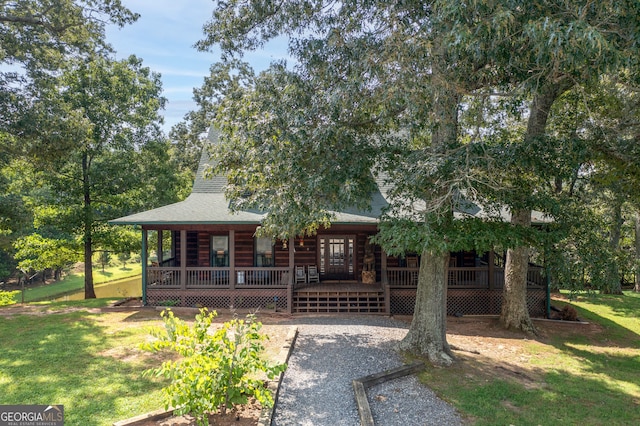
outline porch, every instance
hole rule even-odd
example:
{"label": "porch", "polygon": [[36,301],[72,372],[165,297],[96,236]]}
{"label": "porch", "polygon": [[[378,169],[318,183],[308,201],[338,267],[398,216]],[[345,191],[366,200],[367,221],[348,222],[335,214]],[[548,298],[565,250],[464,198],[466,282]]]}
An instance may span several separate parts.
{"label": "porch", "polygon": [[[359,312],[409,315],[413,313],[419,272],[419,255],[413,252],[399,257],[388,256],[372,239],[379,231],[379,220],[382,209],[388,205],[384,193],[377,191],[372,192],[371,209],[352,208],[337,212],[330,225],[319,227],[313,235],[289,235],[286,240],[266,237],[260,231],[266,212],[255,210],[232,211],[224,192],[227,182],[225,176],[217,175],[205,180],[203,172],[212,161],[204,149],[192,192],[184,201],[112,220],[112,224],[141,226],[142,230],[143,297],[145,303],[160,306],[207,306],[215,308],[272,309],[287,312]],[[498,313],[500,308],[504,273],[492,253],[461,252],[452,253],[448,276],[448,314]],[[544,314],[545,285],[539,272],[531,269],[528,295],[532,315]],[[309,268],[318,272],[316,284],[308,284]],[[306,268],[302,280],[297,273],[299,267]],[[216,132],[211,132],[212,143],[217,143]]]}
{"label": "porch", "polygon": [[[224,308],[272,310],[290,313],[358,313],[396,315],[412,315],[416,296],[419,267],[396,267],[382,268],[381,280],[369,285],[355,280],[324,280],[318,283],[294,282],[294,268],[284,267],[183,267],[167,266],[167,261],[163,266],[153,265],[146,268],[146,287],[144,295],[147,304],[159,306],[206,306],[214,308]],[[447,315],[487,315],[500,313],[505,269],[489,265],[477,267],[450,267],[448,272]],[[544,316],[546,311],[546,284],[542,268],[531,266],[528,273],[528,304],[531,316]]]}

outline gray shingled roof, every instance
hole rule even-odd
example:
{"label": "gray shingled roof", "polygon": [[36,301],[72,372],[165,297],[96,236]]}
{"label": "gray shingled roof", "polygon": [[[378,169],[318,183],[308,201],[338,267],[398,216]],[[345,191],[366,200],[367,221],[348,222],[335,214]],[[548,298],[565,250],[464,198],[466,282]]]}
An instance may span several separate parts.
{"label": "gray shingled roof", "polygon": [[[211,194],[223,194],[225,187],[227,184],[227,180],[224,176],[216,175],[206,179],[204,177],[204,173],[207,167],[211,163],[211,159],[205,147],[201,156],[194,184],[192,190],[192,194],[200,193]],[[218,132],[212,129],[209,133],[208,139],[213,143],[217,143],[218,137]]]}
{"label": "gray shingled roof", "polygon": [[[132,225],[200,224],[260,224],[265,213],[253,211],[232,212],[229,207],[229,203],[223,194],[227,181],[225,177],[217,175],[207,179],[204,178],[204,171],[211,160],[206,149],[202,153],[192,192],[184,201],[112,220],[111,224]],[[333,224],[373,224],[377,223],[382,211],[388,204],[384,195],[387,188],[382,178],[377,178],[379,189],[373,193],[369,211],[352,208],[346,209],[341,212],[334,212],[335,218]],[[487,217],[487,213],[481,207],[469,202],[468,206],[455,213],[457,217]],[[532,212],[532,223],[538,224],[551,222],[541,212]],[[503,220],[510,221],[510,216],[508,210],[504,209],[499,213]],[[209,135],[210,143],[217,143],[217,132],[212,130]]]}
{"label": "gray shingled roof", "polygon": [[[234,213],[230,210],[228,201],[223,194],[227,181],[225,177],[217,175],[207,179],[204,178],[204,171],[211,160],[206,149],[202,153],[191,194],[183,201],[158,208],[111,220],[111,224],[132,225],[189,224],[259,224],[264,216],[264,213],[253,211],[242,211]],[[336,212],[333,224],[375,224],[387,202],[378,190],[372,197],[371,211],[363,211],[355,209],[348,209],[343,212]],[[217,143],[217,133],[213,131],[208,135],[212,143]]]}

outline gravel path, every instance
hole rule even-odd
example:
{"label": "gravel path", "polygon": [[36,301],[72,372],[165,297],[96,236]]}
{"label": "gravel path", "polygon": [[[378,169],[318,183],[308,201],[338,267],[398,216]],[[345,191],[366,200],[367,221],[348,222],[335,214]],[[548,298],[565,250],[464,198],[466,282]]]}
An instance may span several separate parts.
{"label": "gravel path", "polygon": [[[299,334],[282,383],[272,425],[319,426],[358,426],[360,422],[351,381],[359,378],[403,365],[402,361],[392,347],[407,333],[407,325],[385,317],[363,316],[345,317],[312,317],[296,318],[287,322],[298,327]],[[436,396],[431,390],[420,384],[413,375],[380,384],[368,390],[370,407],[376,424],[381,426],[448,425],[463,425],[462,420],[454,409]]]}

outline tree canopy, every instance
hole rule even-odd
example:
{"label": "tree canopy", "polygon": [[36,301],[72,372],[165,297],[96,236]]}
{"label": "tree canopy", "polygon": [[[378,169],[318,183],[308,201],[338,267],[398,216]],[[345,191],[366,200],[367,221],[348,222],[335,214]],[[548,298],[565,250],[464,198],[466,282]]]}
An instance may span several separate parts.
{"label": "tree canopy", "polygon": [[[569,2],[475,1],[463,4],[447,1],[365,2],[356,0],[337,3],[319,0],[270,2],[236,1],[218,3],[197,47],[203,50],[218,46],[224,51],[223,62],[214,66],[198,100],[205,115],[219,127],[223,144],[214,152],[218,170],[227,173],[230,183],[228,193],[236,208],[259,207],[269,212],[261,232],[280,238],[314,232],[331,220],[330,210],[367,203],[374,184],[383,182],[393,203],[384,216],[378,241],[390,254],[412,250],[422,253],[425,266],[421,272],[417,308],[427,303],[430,316],[441,316],[446,265],[440,255],[452,250],[495,247],[509,248],[505,305],[519,311],[505,314],[507,325],[526,328],[526,271],[530,246],[550,247],[549,232],[538,235],[530,228],[531,209],[539,209],[560,223],[570,191],[562,190],[574,184],[593,154],[593,146],[560,130],[554,116],[571,89],[588,110],[587,90],[609,76],[626,72],[629,85],[637,84],[639,10],[637,2]],[[263,46],[270,38],[286,35],[295,64],[277,63],[258,75],[240,61],[245,51]],[[447,348],[442,319],[420,329],[415,317],[409,334],[415,347],[446,364]],[[484,220],[452,220],[452,213],[468,200],[485,205],[490,217]],[[506,205],[512,214],[511,224],[502,223],[500,212]]]}
{"label": "tree canopy", "polygon": [[94,297],[91,272],[92,254],[96,251],[132,251],[141,241],[127,229],[113,229],[107,225],[107,220],[133,212],[173,202],[183,193],[190,176],[175,167],[175,153],[160,128],[165,100],[161,95],[160,75],[143,66],[142,60],[134,56],[121,60],[113,60],[114,52],[105,37],[105,24],[122,26],[133,22],[140,16],[123,6],[121,0],[28,0],[0,2],[0,35],[2,42],[0,81],[0,143],[2,147],[0,193],[2,208],[10,207],[0,224],[7,235],[2,248],[6,251],[12,242],[23,267],[55,267],[71,259],[83,258],[85,265],[85,292],[87,297]]}

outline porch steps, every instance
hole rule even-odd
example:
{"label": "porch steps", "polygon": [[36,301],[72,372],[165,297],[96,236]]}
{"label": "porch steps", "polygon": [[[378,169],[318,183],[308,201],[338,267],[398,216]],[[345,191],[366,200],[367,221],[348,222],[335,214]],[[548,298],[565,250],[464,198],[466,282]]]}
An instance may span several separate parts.
{"label": "porch steps", "polygon": [[295,291],[293,297],[292,303],[293,313],[385,313],[385,300],[383,291],[367,290],[324,290],[320,289],[316,290],[310,288]]}

